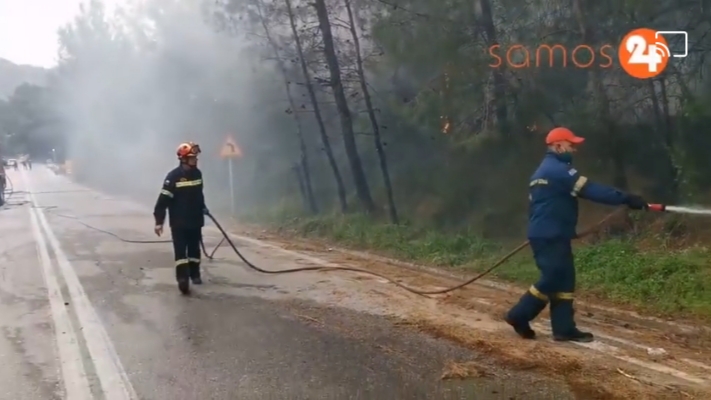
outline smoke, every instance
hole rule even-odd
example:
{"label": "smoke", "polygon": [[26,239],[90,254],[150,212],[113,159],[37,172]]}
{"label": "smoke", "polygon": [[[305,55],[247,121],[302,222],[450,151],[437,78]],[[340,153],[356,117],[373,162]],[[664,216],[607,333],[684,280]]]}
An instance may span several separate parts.
{"label": "smoke", "polygon": [[[229,34],[216,28],[211,16],[217,11],[206,6],[208,2],[175,0],[147,0],[109,14],[98,1],[91,2],[74,22],[60,33],[62,59],[54,80],[59,118],[63,121],[66,135],[66,158],[71,160],[78,179],[116,193],[128,193],[148,199],[155,196],[167,172],[177,165],[175,150],[180,142],[195,141],[201,145],[200,167],[204,172],[209,206],[228,208],[229,192],[227,162],[219,158],[220,148],[229,134],[235,139],[246,156],[236,162],[235,175],[238,197],[246,198],[246,188],[261,176],[269,176],[264,168],[266,159],[275,161],[268,168],[289,168],[278,160],[291,157],[279,152],[292,147],[276,136],[284,117],[283,97],[276,71],[244,34]],[[247,31],[247,27],[232,21],[233,31]]]}

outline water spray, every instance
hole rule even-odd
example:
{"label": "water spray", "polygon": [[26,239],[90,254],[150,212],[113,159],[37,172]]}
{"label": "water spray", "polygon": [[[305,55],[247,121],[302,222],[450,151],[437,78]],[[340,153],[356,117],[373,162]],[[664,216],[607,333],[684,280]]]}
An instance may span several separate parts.
{"label": "water spray", "polygon": [[711,209],[707,209],[695,207],[672,206],[661,204],[649,204],[649,210],[657,212],[668,212],[685,214],[702,215],[706,215],[711,216]]}

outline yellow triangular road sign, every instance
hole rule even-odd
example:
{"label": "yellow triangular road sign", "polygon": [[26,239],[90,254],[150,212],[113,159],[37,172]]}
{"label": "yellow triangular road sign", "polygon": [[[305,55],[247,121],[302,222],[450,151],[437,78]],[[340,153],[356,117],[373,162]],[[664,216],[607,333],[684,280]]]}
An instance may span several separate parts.
{"label": "yellow triangular road sign", "polygon": [[238,158],[242,156],[242,152],[241,150],[232,137],[228,136],[226,139],[224,144],[219,155],[223,158]]}

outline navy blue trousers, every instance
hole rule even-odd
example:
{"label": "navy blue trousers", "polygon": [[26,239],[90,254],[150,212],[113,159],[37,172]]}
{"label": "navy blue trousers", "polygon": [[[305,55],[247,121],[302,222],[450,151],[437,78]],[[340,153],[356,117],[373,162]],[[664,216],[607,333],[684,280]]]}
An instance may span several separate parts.
{"label": "navy blue trousers", "polygon": [[540,272],[540,279],[523,295],[519,301],[509,312],[507,317],[510,321],[520,324],[527,324],[535,318],[550,303],[550,309],[552,330],[554,335],[566,335],[577,329],[574,321],[573,296],[575,289],[575,271],[571,239],[530,239],[530,243],[536,265]]}
{"label": "navy blue trousers", "polygon": [[179,281],[183,279],[194,278],[200,278],[201,249],[200,244],[202,238],[201,233],[201,228],[171,228],[172,239],[174,250],[176,273],[176,279]]}

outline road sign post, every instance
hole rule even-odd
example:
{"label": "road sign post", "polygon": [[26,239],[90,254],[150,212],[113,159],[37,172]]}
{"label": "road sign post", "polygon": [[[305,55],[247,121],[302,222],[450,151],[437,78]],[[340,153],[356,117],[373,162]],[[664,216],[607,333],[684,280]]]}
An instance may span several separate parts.
{"label": "road sign post", "polygon": [[232,137],[228,136],[225,141],[220,153],[220,156],[228,161],[228,174],[230,193],[230,204],[231,214],[235,216],[236,210],[235,211],[236,203],[234,185],[234,159],[239,158],[242,156],[241,150]]}
{"label": "road sign post", "polygon": [[233,159],[229,157],[228,162],[228,172],[229,180],[230,196],[230,200],[231,214],[235,216],[235,204],[236,202],[234,190],[233,164]]}

